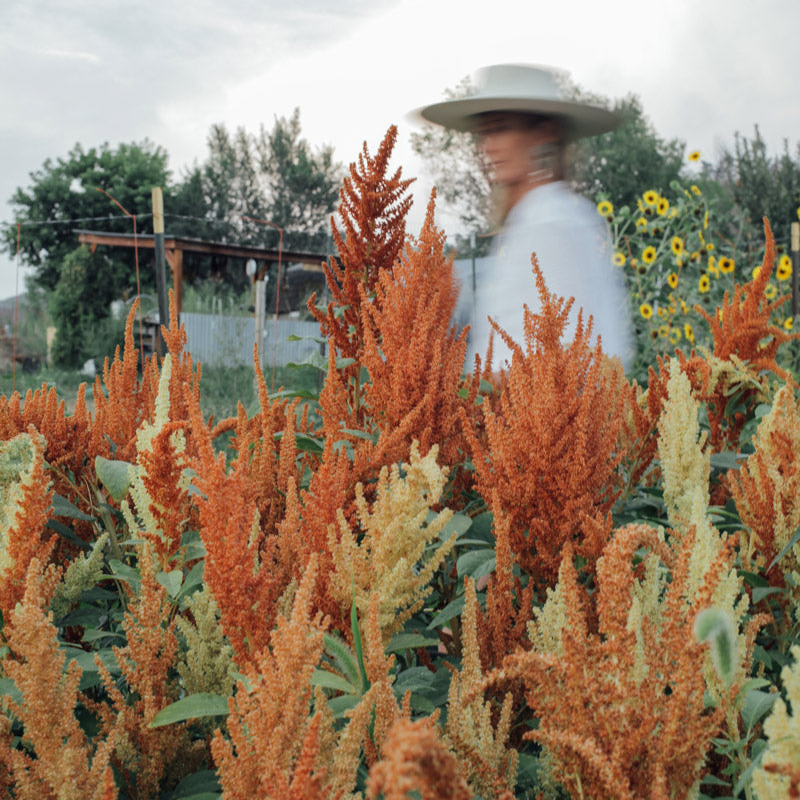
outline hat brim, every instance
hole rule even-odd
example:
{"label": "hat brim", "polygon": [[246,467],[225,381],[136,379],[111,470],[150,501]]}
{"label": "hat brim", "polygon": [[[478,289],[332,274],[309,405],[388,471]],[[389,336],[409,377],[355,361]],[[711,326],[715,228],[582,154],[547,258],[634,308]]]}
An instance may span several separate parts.
{"label": "hat brim", "polygon": [[427,121],[453,129],[466,132],[474,129],[477,115],[492,112],[517,112],[535,114],[559,119],[564,123],[566,138],[572,140],[605,133],[615,129],[620,123],[619,117],[611,111],[600,107],[567,101],[537,99],[511,96],[505,97],[487,97],[476,96],[455,100],[445,101],[424,107],[416,111],[415,115]]}

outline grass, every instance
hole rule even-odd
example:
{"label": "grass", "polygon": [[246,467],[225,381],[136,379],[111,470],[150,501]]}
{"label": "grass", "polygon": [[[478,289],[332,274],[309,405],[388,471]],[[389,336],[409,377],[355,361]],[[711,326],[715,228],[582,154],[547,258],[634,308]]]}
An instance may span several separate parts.
{"label": "grass", "polygon": [[[215,420],[236,415],[239,401],[251,416],[258,408],[253,368],[244,366],[226,367],[204,366],[202,370],[201,389],[201,407],[206,418],[213,414]],[[79,372],[47,369],[34,373],[24,373],[18,369],[15,376],[10,373],[0,375],[0,395],[9,396],[15,389],[23,398],[29,389],[35,391],[44,385],[55,386],[59,397],[65,401],[68,411],[74,407],[80,385],[84,383],[91,385],[93,378]],[[320,388],[320,372],[312,367],[291,368],[277,367],[275,373],[275,390],[282,388],[291,391],[306,391],[317,393]],[[265,367],[265,377],[269,388],[272,384],[272,370]],[[91,391],[88,386],[87,401],[91,401]]]}

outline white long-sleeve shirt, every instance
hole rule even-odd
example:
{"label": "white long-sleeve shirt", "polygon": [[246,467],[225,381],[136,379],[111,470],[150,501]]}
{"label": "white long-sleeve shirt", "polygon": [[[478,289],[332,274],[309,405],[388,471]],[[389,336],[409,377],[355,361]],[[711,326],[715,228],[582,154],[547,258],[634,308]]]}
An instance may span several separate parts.
{"label": "white long-sleeve shirt", "polygon": [[[574,333],[579,307],[584,309],[584,322],[589,314],[593,317],[592,345],[599,334],[604,353],[619,356],[627,369],[633,361],[634,345],[627,295],[619,268],[613,265],[609,232],[605,221],[591,202],[569,190],[563,182],[553,182],[538,187],[527,193],[512,209],[501,232],[495,239],[492,253],[478,277],[473,304],[468,364],[472,364],[474,352],[485,357],[491,327],[487,318],[492,317],[524,349],[523,320],[523,303],[535,313],[541,309],[530,256],[535,253],[549,292],[565,298],[574,297],[575,301],[569,318],[570,324],[562,340],[570,342]],[[495,333],[493,368],[498,369],[511,359],[511,351]]]}

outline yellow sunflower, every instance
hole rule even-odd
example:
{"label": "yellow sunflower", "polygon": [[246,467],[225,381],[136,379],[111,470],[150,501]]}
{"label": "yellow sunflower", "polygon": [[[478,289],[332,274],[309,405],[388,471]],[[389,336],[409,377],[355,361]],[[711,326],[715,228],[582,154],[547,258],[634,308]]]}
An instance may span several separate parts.
{"label": "yellow sunflower", "polygon": [[704,293],[708,292],[710,285],[710,278],[706,275],[702,275],[699,281],[698,287],[700,292]]}
{"label": "yellow sunflower", "polygon": [[677,287],[678,283],[678,276],[676,272],[671,272],[668,276],[667,280],[669,285],[673,289]]}
{"label": "yellow sunflower", "polygon": [[684,249],[684,243],[680,236],[673,236],[671,240],[671,248],[674,255],[679,256],[683,253]]}
{"label": "yellow sunflower", "polygon": [[793,319],[794,318],[790,317],[784,321],[783,326],[786,330],[792,330],[793,328]]}
{"label": "yellow sunflower", "polygon": [[752,276],[753,280],[757,280],[759,276],[761,271],[761,266],[757,266],[753,268],[752,272]]}
{"label": "yellow sunflower", "polygon": [[719,263],[715,260],[714,256],[709,256],[708,263],[708,272],[715,277],[719,277]]}
{"label": "yellow sunflower", "polygon": [[657,213],[661,216],[665,215],[668,211],[670,207],[669,201],[666,198],[662,197],[658,199],[657,209]]}
{"label": "yellow sunflower", "polygon": [[784,254],[780,258],[776,273],[778,280],[784,281],[789,279],[792,274],[792,267],[790,255]]}
{"label": "yellow sunflower", "polygon": [[715,245],[712,243],[710,242],[706,244],[706,250],[710,252],[714,250],[715,249]]}
{"label": "yellow sunflower", "polygon": [[626,258],[624,254],[620,252],[615,252],[613,256],[612,260],[615,265],[620,267],[625,265],[626,262]]}
{"label": "yellow sunflower", "polygon": [[658,329],[658,335],[663,338],[666,338],[669,334],[669,327],[665,324],[661,324]]}
{"label": "yellow sunflower", "polygon": [[644,192],[643,198],[644,202],[648,205],[652,206],[656,205],[659,201],[659,197],[658,193],[652,190]]}
{"label": "yellow sunflower", "polygon": [[700,161],[699,160],[701,156],[700,151],[695,150],[688,155],[688,160],[694,162]]}
{"label": "yellow sunflower", "polygon": [[720,258],[718,263],[720,271],[725,274],[730,274],[734,271],[735,267],[735,261],[732,259],[724,256]]}
{"label": "yellow sunflower", "polygon": [[691,190],[694,195],[699,196],[702,194],[702,193],[698,186],[694,185],[691,185]]}
{"label": "yellow sunflower", "polygon": [[641,304],[639,309],[641,316],[645,319],[650,319],[653,315],[653,309],[651,305],[646,303]]}
{"label": "yellow sunflower", "polygon": [[605,217],[609,216],[613,214],[613,206],[608,200],[603,200],[597,204],[597,211],[601,216]]}
{"label": "yellow sunflower", "polygon": [[685,322],[684,329],[684,334],[686,339],[694,345],[695,339],[694,334],[690,324]]}
{"label": "yellow sunflower", "polygon": [[679,328],[674,328],[670,331],[669,336],[670,341],[672,344],[676,344],[682,339],[682,334]]}
{"label": "yellow sunflower", "polygon": [[636,220],[636,227],[645,230],[647,226],[647,220],[643,217],[641,217]]}
{"label": "yellow sunflower", "polygon": [[656,257],[656,250],[654,246],[649,246],[642,252],[642,259],[645,264],[651,264],[655,261]]}
{"label": "yellow sunflower", "polygon": [[764,289],[764,295],[766,299],[770,300],[774,299],[777,295],[778,291],[777,286],[770,281]]}

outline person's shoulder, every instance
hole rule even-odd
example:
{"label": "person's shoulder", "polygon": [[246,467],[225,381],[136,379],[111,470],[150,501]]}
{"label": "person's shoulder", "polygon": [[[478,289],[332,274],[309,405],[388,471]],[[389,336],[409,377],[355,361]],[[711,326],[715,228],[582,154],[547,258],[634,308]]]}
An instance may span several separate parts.
{"label": "person's shoulder", "polygon": [[518,204],[518,208],[512,209],[512,214],[516,211],[520,222],[534,220],[542,222],[573,224],[578,221],[583,225],[595,222],[598,216],[595,208],[589,200],[571,190],[565,182],[558,181],[538,187],[532,191]]}

